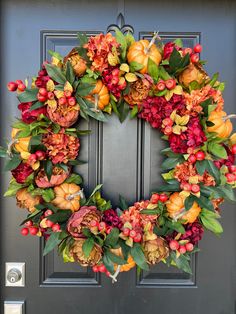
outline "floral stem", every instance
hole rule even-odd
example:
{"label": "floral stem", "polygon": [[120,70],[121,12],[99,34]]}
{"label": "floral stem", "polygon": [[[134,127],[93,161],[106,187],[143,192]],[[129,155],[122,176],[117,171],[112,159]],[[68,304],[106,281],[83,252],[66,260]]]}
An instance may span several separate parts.
{"label": "floral stem", "polygon": [[158,36],[158,32],[154,32],[154,35],[151,40],[147,48],[144,49],[146,50],[144,50],[146,54],[148,53],[151,47],[155,42],[157,38],[160,39],[162,39]]}
{"label": "floral stem", "polygon": [[114,275],[111,275],[110,273],[109,277],[112,278],[112,283],[118,282],[117,281],[117,276],[119,275],[121,267],[121,265],[118,265],[116,272],[115,271]]}
{"label": "floral stem", "polygon": [[17,140],[19,139],[14,139],[10,141],[7,146],[7,151],[6,151],[9,156],[11,157],[12,155],[12,146],[19,141]]}
{"label": "floral stem", "polygon": [[80,190],[77,192],[73,194],[68,195],[66,198],[68,201],[74,200],[73,199],[77,196],[79,195],[82,199],[84,196],[83,190],[84,189]]}
{"label": "floral stem", "polygon": [[223,118],[224,121],[228,119],[231,119],[236,118],[236,114],[229,114],[231,115],[227,115],[227,116]]}

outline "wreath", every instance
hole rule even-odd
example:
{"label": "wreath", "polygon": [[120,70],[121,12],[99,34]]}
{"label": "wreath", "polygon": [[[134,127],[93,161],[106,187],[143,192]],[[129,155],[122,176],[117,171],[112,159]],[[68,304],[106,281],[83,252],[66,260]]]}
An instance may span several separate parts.
{"label": "wreath", "polygon": [[[204,62],[198,58],[203,46],[196,44],[193,49],[183,47],[180,39],[164,44],[156,32],[151,41],[145,40],[136,41],[130,33],[123,34],[118,28],[114,35],[110,33],[88,37],[84,34],[78,33],[79,46],[72,49],[66,57],[62,57],[59,53],[51,51],[51,62],[44,62],[37,76],[31,82],[18,80],[8,83],[8,90],[17,91],[18,107],[22,117],[13,123],[12,138],[6,149],[1,147],[0,155],[6,159],[5,170],[11,171],[12,178],[5,196],[15,196],[19,207],[27,209],[29,213],[23,222],[22,235],[36,235],[45,239],[44,256],[58,246],[58,252],[66,262],[77,262],[82,266],[91,266],[94,272],[104,272],[115,281],[119,272],[128,271],[136,266],[147,271],[149,266],[162,262],[169,266],[173,265],[191,274],[190,260],[192,254],[198,251],[198,243],[201,239],[205,228],[219,235],[223,230],[218,220],[220,216],[219,205],[225,200],[235,201],[233,190],[236,185],[236,167],[234,163],[236,151],[236,133],[231,135],[233,127],[229,116],[223,111],[224,103],[222,95],[224,83],[218,81],[218,75],[208,76],[203,67]],[[82,162],[78,159],[80,147],[80,136],[89,136],[90,130],[80,130],[79,119],[95,119],[104,123],[113,112],[122,123],[128,116],[132,119],[136,117],[144,120],[163,134],[162,138],[167,141],[168,147],[161,152],[165,157],[162,167],[165,183],[154,191],[148,200],[141,200],[128,207],[125,199],[120,195],[120,204],[115,207],[101,195],[101,185],[96,186],[89,198],[85,196],[82,186],[82,177],[74,170],[73,166],[81,167]]]}

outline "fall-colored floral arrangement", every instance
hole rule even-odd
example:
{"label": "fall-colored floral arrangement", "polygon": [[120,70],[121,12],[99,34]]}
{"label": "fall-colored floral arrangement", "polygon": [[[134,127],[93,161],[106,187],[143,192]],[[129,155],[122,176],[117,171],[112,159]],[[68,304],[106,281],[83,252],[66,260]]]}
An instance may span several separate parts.
{"label": "fall-colored floral arrangement", "polygon": [[[222,233],[222,228],[218,220],[220,216],[219,205],[225,200],[235,201],[233,190],[236,185],[236,167],[234,163],[236,151],[236,134],[231,135],[232,125],[230,118],[223,110],[224,102],[222,95],[224,84],[219,82],[217,73],[211,79],[203,68],[204,62],[198,58],[203,46],[198,44],[191,48],[183,48],[181,39],[163,44],[156,32],[151,41],[145,40],[135,41],[131,34],[124,34],[118,30],[114,36],[110,33],[88,37],[83,34],[78,34],[79,44],[64,59],[60,54],[50,51],[52,58],[51,62],[44,62],[41,69],[31,83],[19,81],[8,83],[9,91],[17,91],[21,116],[13,125],[12,138],[8,145],[7,149],[1,148],[0,153],[6,160],[5,170],[11,171],[12,175],[9,188],[4,196],[15,196],[19,207],[28,209],[29,213],[23,224],[22,235],[36,235],[45,239],[44,256],[57,246],[59,251],[65,262],[77,262],[83,266],[91,266],[94,272],[104,272],[115,281],[119,272],[128,271],[135,266],[147,271],[149,266],[161,262],[177,267],[191,274],[190,255],[198,250],[197,245],[203,234],[205,228],[217,234]],[[129,207],[121,196],[118,208],[113,208],[110,201],[103,199],[100,192],[102,185],[98,185],[89,197],[84,196],[81,176],[73,170],[73,166],[79,165],[80,136],[89,134],[90,130],[80,130],[78,120],[91,118],[104,122],[113,111],[123,123],[126,117],[143,119],[163,134],[162,138],[170,145],[161,152],[166,156],[162,166],[165,183],[154,191],[149,200],[141,200]]]}

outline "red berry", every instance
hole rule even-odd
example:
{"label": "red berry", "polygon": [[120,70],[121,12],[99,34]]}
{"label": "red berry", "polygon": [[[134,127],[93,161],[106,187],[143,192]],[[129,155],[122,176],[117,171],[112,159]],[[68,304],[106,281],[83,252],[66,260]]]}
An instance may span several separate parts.
{"label": "red berry", "polygon": [[31,154],[28,158],[27,163],[28,161],[28,164],[32,165],[33,164],[37,161],[37,157],[36,154]]}
{"label": "red berry", "polygon": [[66,98],[67,98],[71,97],[72,93],[71,91],[67,90],[63,92],[65,93],[64,94]]}
{"label": "red berry", "polygon": [[46,225],[48,228],[52,228],[52,227],[54,224],[55,223],[47,219],[46,221]]}
{"label": "red berry", "polygon": [[110,276],[110,272],[106,270],[105,274],[109,277]]}
{"label": "red berry", "polygon": [[173,79],[169,79],[165,81],[165,86],[166,84],[167,89],[171,90],[175,88],[176,84],[176,81]]}
{"label": "red berry", "polygon": [[49,96],[48,95],[48,90],[47,92],[46,88],[40,88],[39,90],[39,94],[45,97]]}
{"label": "red berry", "polygon": [[129,236],[130,232],[130,229],[128,228],[124,228],[122,232],[124,235],[125,236]]}
{"label": "red berry", "polygon": [[137,233],[136,232],[135,230],[131,230],[129,236],[134,239],[135,238]]}
{"label": "red berry", "polygon": [[231,150],[233,154],[236,154],[236,144],[232,145],[232,146]]}
{"label": "red berry", "polygon": [[30,227],[29,230],[30,234],[33,235],[37,235],[37,234],[39,230],[37,227]]}
{"label": "red berry", "polygon": [[23,228],[21,229],[21,233],[23,236],[27,236],[29,232],[28,228]]}
{"label": "red berry", "polygon": [[54,93],[52,92],[48,92],[47,97],[49,100],[53,100],[54,98]]}
{"label": "red berry", "polygon": [[190,56],[193,52],[192,48],[184,48],[183,53],[184,56],[189,53]]}
{"label": "red berry", "polygon": [[46,153],[43,151],[36,151],[35,153],[36,157],[38,160],[42,160],[45,159]]}
{"label": "red berry", "polygon": [[98,266],[96,265],[92,267],[92,269],[94,272],[98,272],[99,270]]}
{"label": "red berry", "polygon": [[38,76],[40,76],[41,77],[46,75],[46,74],[45,70],[42,70],[38,71]]}
{"label": "red berry", "polygon": [[171,240],[169,244],[170,249],[173,250],[178,250],[179,249],[179,245],[178,241],[175,240]]}
{"label": "red berry", "polygon": [[94,227],[98,226],[99,222],[98,224],[98,221],[94,220],[91,220],[90,223],[90,227]]}
{"label": "red berry", "polygon": [[192,54],[190,58],[192,63],[198,63],[199,61],[199,55],[197,54],[193,54],[193,56]]}
{"label": "red berry", "polygon": [[134,238],[133,237],[134,242],[138,242],[136,243],[141,242],[142,238],[142,235],[139,233],[138,232]]}
{"label": "red berry", "polygon": [[12,92],[16,91],[18,86],[15,82],[9,82],[7,85],[8,90]]}
{"label": "red berry", "polygon": [[38,92],[37,97],[38,101],[43,102],[45,102],[47,99],[48,98],[44,96],[39,94]]}
{"label": "red berry", "polygon": [[159,195],[159,200],[164,203],[165,202],[168,200],[168,196],[164,193],[163,193]]}
{"label": "red berry", "polygon": [[23,83],[22,83],[18,85],[18,90],[23,92],[26,88],[26,85]]}
{"label": "red berry", "polygon": [[188,161],[193,164],[194,163],[195,163],[197,159],[195,155],[193,154],[192,154],[188,157]]}
{"label": "red berry", "polygon": [[196,184],[193,184],[191,187],[191,191],[194,193],[198,193],[200,190],[200,186]]}
{"label": "red berry", "polygon": [[106,272],[106,268],[105,265],[99,265],[98,268],[99,271],[102,272]]}
{"label": "red berry", "polygon": [[34,223],[30,220],[28,221],[24,224],[26,227],[31,227],[33,224]]}
{"label": "red berry", "polygon": [[100,222],[98,226],[99,231],[103,231],[102,230],[106,229],[106,223],[104,222]]}
{"label": "red berry", "polygon": [[187,191],[191,191],[192,185],[186,182],[187,183],[181,183],[180,187],[181,187],[182,190]]}
{"label": "red berry", "polygon": [[71,106],[75,106],[76,104],[76,99],[73,97],[71,97],[67,99],[69,105]]}
{"label": "red berry", "polygon": [[49,216],[53,214],[53,211],[49,209],[45,211],[44,215],[45,217]]}
{"label": "red berry", "polygon": [[199,44],[198,44],[194,46],[194,52],[196,53],[200,53],[202,50],[202,46]]}
{"label": "red berry", "polygon": [[150,200],[152,204],[157,204],[159,200],[159,194],[156,193],[151,196],[151,200]]}
{"label": "red berry", "polygon": [[52,230],[53,232],[57,232],[61,230],[60,227],[61,226],[57,223],[52,226]]}
{"label": "red berry", "polygon": [[60,97],[58,101],[59,105],[66,105],[67,103],[67,99],[65,97],[61,97],[61,99]]}
{"label": "red berry", "polygon": [[15,82],[17,85],[22,84],[23,84],[23,81],[21,80],[16,80]]}
{"label": "red berry", "polygon": [[230,173],[226,173],[225,175],[227,179],[227,183],[228,181],[230,183],[235,181],[236,177],[234,174]]}
{"label": "red berry", "polygon": [[185,246],[180,246],[179,249],[179,253],[181,254],[185,254],[186,253],[186,249]]}
{"label": "red berry", "polygon": [[189,252],[193,251],[194,245],[193,244],[189,242],[189,243],[186,244],[185,247],[188,252]]}
{"label": "red berry", "polygon": [[161,81],[158,82],[156,86],[159,91],[163,91],[166,87],[165,82],[161,80]]}
{"label": "red berry", "polygon": [[205,153],[203,151],[200,151],[196,152],[195,156],[198,161],[204,160],[205,158]]}

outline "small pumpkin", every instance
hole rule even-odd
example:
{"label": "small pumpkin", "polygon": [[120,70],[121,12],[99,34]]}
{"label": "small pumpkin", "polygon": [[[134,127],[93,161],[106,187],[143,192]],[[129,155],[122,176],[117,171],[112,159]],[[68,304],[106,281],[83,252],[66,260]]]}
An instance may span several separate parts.
{"label": "small pumpkin", "polygon": [[20,130],[19,129],[13,128],[11,134],[12,139],[16,142],[14,142],[14,147],[16,151],[18,151],[21,155],[22,159],[27,159],[30,155],[28,148],[31,137],[18,138],[17,140],[16,135]]}
{"label": "small pumpkin", "polygon": [[131,44],[128,51],[127,55],[127,59],[129,64],[132,62],[136,62],[143,65],[143,67],[139,72],[143,74],[147,73],[148,67],[148,61],[149,57],[157,66],[160,64],[162,58],[160,53],[157,47],[154,43],[152,44],[147,40],[141,40]]}
{"label": "small pumpkin", "polygon": [[170,217],[174,219],[180,218],[184,220],[186,219],[185,224],[189,223],[193,223],[197,218],[201,212],[201,208],[199,206],[196,202],[194,202],[191,208],[187,211],[185,211],[184,206],[185,197],[183,197],[180,193],[176,192],[170,196],[168,201],[166,204],[167,209],[169,216]]}
{"label": "small pumpkin", "polygon": [[230,120],[229,119],[225,119],[223,118],[227,116],[226,112],[222,111],[215,111],[215,110],[211,112],[207,120],[215,124],[214,125],[207,128],[208,132],[214,132],[218,134],[218,137],[223,138],[228,138],[230,135],[233,129],[233,126]]}
{"label": "small pumpkin", "polygon": [[60,209],[64,210],[68,210],[69,209],[74,212],[74,211],[78,211],[80,207],[80,197],[81,199],[80,192],[80,186],[77,185],[73,183],[64,183],[60,185],[55,187],[54,186],[55,197],[52,203]]}
{"label": "small pumpkin", "polygon": [[[103,110],[108,104],[109,106],[110,97],[108,88],[103,84],[102,80],[98,80],[95,87],[90,94],[91,95],[85,96],[87,97],[85,98],[94,103],[97,101],[97,107],[101,110]],[[97,96],[97,99],[96,98]]]}
{"label": "small pumpkin", "polygon": [[[127,260],[127,264],[121,265],[120,266],[120,272],[124,272],[128,271],[134,267],[135,267],[136,264],[131,256],[129,255]],[[111,249],[110,251],[114,254],[122,258],[123,258],[123,256],[121,248],[117,248],[119,249]],[[115,272],[118,266],[117,264],[114,264],[114,268]]]}
{"label": "small pumpkin", "polygon": [[19,189],[16,194],[17,206],[21,208],[25,208],[28,209],[29,212],[32,213],[36,210],[35,206],[41,203],[41,196],[32,196],[27,190],[27,188],[21,188],[23,189]]}

